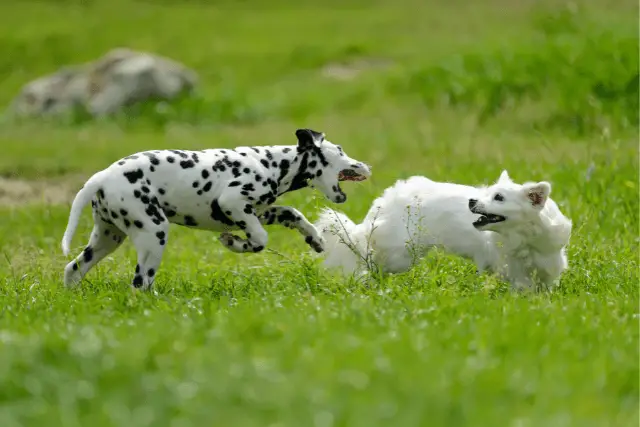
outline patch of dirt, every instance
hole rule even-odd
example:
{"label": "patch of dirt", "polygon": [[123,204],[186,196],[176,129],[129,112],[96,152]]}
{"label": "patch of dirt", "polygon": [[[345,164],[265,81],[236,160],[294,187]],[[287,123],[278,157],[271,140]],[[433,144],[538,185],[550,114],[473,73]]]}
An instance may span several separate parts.
{"label": "patch of dirt", "polygon": [[346,81],[352,80],[359,76],[362,73],[367,71],[376,69],[377,70],[387,68],[393,64],[390,60],[378,58],[363,58],[352,61],[337,63],[331,63],[324,66],[321,71],[323,76],[329,78]]}
{"label": "patch of dirt", "polygon": [[23,206],[33,204],[55,205],[68,204],[72,201],[83,182],[82,177],[33,180],[25,180],[14,178],[6,178],[0,177],[0,207],[10,207]]}

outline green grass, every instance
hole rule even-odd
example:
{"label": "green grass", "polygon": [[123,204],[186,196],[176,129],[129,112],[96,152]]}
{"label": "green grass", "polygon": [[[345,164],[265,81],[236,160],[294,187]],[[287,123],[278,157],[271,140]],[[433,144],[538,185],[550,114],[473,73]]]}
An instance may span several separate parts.
{"label": "green grass", "polygon": [[[112,47],[125,45],[168,55],[198,70],[202,81],[200,93],[164,115],[147,108],[101,123],[3,122],[0,134],[0,177],[40,183],[66,183],[75,191],[91,173],[134,151],[153,148],[231,147],[248,144],[294,144],[296,127],[312,127],[375,168],[371,181],[344,186],[350,200],[339,208],[361,220],[375,197],[398,179],[415,175],[470,184],[489,183],[506,167],[515,181],[548,180],[553,184],[552,196],[575,226],[568,252],[571,266],[554,290],[529,296],[511,294],[506,284],[486,275],[477,278],[472,263],[435,250],[411,272],[361,283],[322,270],[298,233],[270,228],[269,252],[238,256],[223,249],[213,233],[175,227],[152,293],[133,293],[129,287],[136,260],[130,242],[92,271],[78,290],[66,290],[60,281],[66,260],[58,247],[68,216],[68,203],[44,204],[34,199],[17,200],[0,211],[0,426],[356,426],[638,426],[639,336],[638,247],[639,237],[637,3],[627,0],[583,1],[574,6],[550,2],[380,0],[373,2],[238,2],[98,0],[91,2],[60,1],[7,3],[0,6],[0,104],[6,105],[25,82],[65,64],[90,60]],[[323,65],[360,58],[385,59],[390,67],[367,70],[355,81],[335,81],[321,75]],[[281,202],[296,207],[311,219],[328,201],[310,188],[285,196]],[[88,208],[73,244],[78,251],[86,241],[91,225]]]}

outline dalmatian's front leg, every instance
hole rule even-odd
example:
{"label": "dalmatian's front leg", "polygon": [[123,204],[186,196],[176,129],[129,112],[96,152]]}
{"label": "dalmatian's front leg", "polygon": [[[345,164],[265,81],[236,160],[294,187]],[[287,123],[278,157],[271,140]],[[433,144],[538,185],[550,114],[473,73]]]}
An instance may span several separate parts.
{"label": "dalmatian's front leg", "polygon": [[225,232],[221,234],[218,240],[228,249],[235,253],[258,252],[263,250],[267,244],[268,238],[267,232],[262,226],[258,218],[249,204],[245,201],[241,199],[233,197],[224,197],[224,195],[218,201],[221,210],[230,221],[237,227],[245,232],[246,240],[229,232]]}
{"label": "dalmatian's front leg", "polygon": [[318,253],[324,252],[324,240],[315,227],[305,218],[303,214],[294,208],[283,206],[272,206],[259,216],[261,224],[267,225],[278,224],[293,229],[297,229],[305,238],[305,242]]}

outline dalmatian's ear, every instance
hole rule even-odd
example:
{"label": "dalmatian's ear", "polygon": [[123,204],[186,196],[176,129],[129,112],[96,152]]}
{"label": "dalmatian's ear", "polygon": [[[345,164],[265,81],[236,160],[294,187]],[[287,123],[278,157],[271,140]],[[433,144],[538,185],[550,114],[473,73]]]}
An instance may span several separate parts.
{"label": "dalmatian's ear", "polygon": [[309,129],[296,129],[296,136],[298,140],[298,147],[302,150],[317,147],[325,138],[325,134]]}

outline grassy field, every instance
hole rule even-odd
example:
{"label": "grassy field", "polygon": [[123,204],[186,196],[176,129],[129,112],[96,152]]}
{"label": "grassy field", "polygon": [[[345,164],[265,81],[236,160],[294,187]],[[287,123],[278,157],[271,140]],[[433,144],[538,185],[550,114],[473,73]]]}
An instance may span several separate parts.
{"label": "grassy field", "polygon": [[[88,61],[119,45],[168,55],[197,70],[202,81],[199,95],[162,114],[147,108],[103,123],[0,122],[0,426],[260,426],[369,427],[374,426],[637,427],[639,406],[638,177],[638,5],[632,0],[595,0],[579,2],[486,0],[481,2],[400,0],[303,2],[289,0],[240,2],[97,0],[4,2],[0,7],[0,105],[7,105],[25,82],[65,64]],[[350,200],[340,207],[353,218],[362,219],[375,196],[398,179],[418,174],[468,184],[490,183],[506,168],[515,181],[548,180],[553,184],[552,197],[575,224],[569,252],[570,267],[555,290],[534,295],[515,295],[489,275],[477,277],[472,263],[435,251],[408,273],[360,283],[324,271],[297,232],[271,228],[269,252],[240,256],[224,250],[214,234],[175,227],[152,293],[134,293],[129,288],[136,260],[129,242],[90,273],[80,289],[69,291],[61,284],[65,260],[59,247],[73,195],[93,172],[130,153],[144,149],[226,147],[238,145],[294,144],[296,127],[319,129],[353,156],[374,165],[372,180],[344,186]],[[285,196],[283,201],[313,218],[327,202],[318,191],[308,189]],[[86,243],[91,224],[87,208],[73,244],[77,251]]]}

